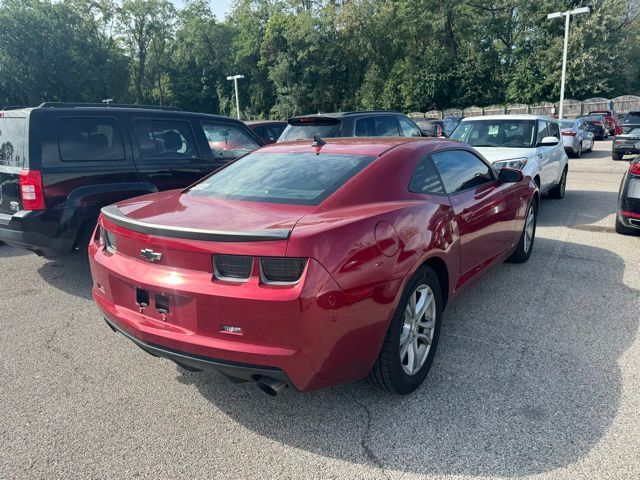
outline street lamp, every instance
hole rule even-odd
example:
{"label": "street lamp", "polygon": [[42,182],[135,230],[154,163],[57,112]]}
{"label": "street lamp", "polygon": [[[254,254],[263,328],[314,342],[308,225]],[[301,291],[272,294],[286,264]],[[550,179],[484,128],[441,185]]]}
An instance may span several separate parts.
{"label": "street lamp", "polygon": [[563,119],[563,108],[565,88],[566,68],[567,59],[568,43],[570,20],[571,15],[586,13],[590,13],[590,7],[582,7],[562,12],[556,12],[548,14],[546,18],[550,19],[561,18],[562,16],[566,16],[565,25],[564,44],[561,83],[559,114],[559,119]]}
{"label": "street lamp", "polygon": [[238,93],[238,79],[244,79],[244,75],[234,75],[232,76],[226,76],[227,80],[232,80],[234,81],[235,91],[236,100],[237,116],[239,120],[240,118],[240,107]]}

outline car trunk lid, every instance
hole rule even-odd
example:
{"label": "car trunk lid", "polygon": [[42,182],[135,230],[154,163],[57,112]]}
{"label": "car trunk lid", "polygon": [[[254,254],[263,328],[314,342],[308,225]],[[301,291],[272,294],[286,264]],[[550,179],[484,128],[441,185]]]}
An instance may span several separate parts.
{"label": "car trunk lid", "polygon": [[[291,231],[300,218],[310,211],[313,207],[296,205],[276,205],[256,202],[236,201],[186,195],[179,191],[153,195],[153,201],[143,200],[102,208],[103,225],[116,236],[117,253],[160,265],[212,272],[212,254],[222,254],[256,256],[284,256]],[[153,253],[160,255],[153,259]]]}

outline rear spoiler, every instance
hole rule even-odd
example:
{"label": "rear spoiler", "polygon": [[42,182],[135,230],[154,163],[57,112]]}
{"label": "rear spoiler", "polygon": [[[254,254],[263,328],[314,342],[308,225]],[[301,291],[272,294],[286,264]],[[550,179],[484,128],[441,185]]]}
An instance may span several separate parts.
{"label": "rear spoiler", "polygon": [[149,223],[127,217],[116,205],[110,205],[101,209],[102,215],[108,219],[111,223],[136,232],[158,236],[194,240],[199,240],[217,242],[246,242],[269,241],[287,240],[291,234],[291,230],[287,229],[275,229],[259,231],[253,231],[239,232],[210,230],[182,227],[168,226]]}

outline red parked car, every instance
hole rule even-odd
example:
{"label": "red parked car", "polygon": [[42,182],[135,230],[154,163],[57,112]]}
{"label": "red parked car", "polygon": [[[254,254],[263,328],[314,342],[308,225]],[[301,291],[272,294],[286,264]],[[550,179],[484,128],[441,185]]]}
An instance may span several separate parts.
{"label": "red parked car", "polygon": [[613,136],[621,133],[621,129],[616,113],[612,110],[600,110],[589,112],[589,115],[600,114],[604,116],[609,135]]}
{"label": "red parked car", "polygon": [[264,143],[266,145],[271,144],[276,142],[288,124],[286,121],[270,120],[261,120],[257,121],[249,121],[245,122],[248,127],[256,133]]}
{"label": "red parked car", "polygon": [[273,396],[287,385],[306,391],[366,377],[376,386],[404,395],[419,387],[430,369],[438,342],[443,310],[454,295],[494,265],[508,259],[519,263],[528,260],[534,241],[539,191],[533,181],[516,170],[497,170],[468,145],[448,140],[409,138],[351,138],[275,144],[250,153],[186,189],[152,194],[104,208],[89,248],[94,297],[109,325],[152,354],[170,359],[189,369],[215,369],[234,379],[252,380]]}

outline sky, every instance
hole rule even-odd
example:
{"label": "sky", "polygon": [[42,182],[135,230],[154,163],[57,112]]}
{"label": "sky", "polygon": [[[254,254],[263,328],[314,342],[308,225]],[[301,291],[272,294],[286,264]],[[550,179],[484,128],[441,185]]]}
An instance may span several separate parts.
{"label": "sky", "polygon": [[[233,0],[209,0],[212,10],[215,16],[220,20],[224,19],[226,14],[230,11]],[[183,0],[172,0],[175,6],[181,8],[184,2]]]}

